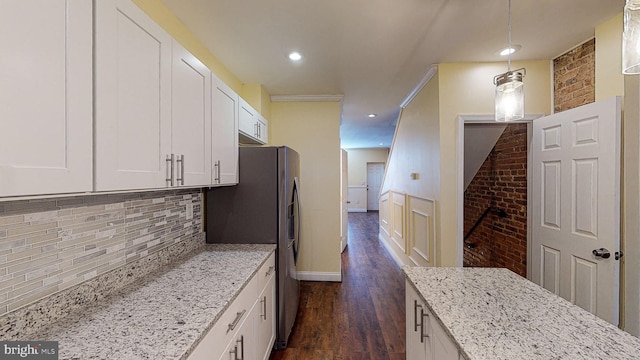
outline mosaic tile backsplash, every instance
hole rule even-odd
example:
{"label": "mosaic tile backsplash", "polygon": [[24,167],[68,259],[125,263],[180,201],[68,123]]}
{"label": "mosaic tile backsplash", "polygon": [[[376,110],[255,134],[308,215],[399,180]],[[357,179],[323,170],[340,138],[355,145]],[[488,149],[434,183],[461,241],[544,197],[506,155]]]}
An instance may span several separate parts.
{"label": "mosaic tile backsplash", "polygon": [[202,235],[202,194],[200,189],[106,195],[92,195],[51,199],[28,200],[0,203],[0,316],[51,295],[69,288],[158,252],[183,240],[190,241]]}

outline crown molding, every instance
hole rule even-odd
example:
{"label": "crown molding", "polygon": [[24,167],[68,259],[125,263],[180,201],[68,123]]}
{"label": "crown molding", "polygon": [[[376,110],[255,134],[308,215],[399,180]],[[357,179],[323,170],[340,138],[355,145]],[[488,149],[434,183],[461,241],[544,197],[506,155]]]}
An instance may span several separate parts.
{"label": "crown molding", "polygon": [[271,95],[271,102],[342,102],[344,95]]}
{"label": "crown molding", "polygon": [[400,105],[401,108],[405,108],[434,76],[436,75],[438,69],[437,65],[432,65],[414,89],[409,93],[405,99]]}

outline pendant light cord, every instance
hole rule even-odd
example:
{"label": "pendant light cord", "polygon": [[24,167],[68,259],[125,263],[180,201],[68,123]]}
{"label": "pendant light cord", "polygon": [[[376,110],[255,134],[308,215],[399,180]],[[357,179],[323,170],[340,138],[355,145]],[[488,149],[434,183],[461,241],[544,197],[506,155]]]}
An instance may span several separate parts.
{"label": "pendant light cord", "polygon": [[509,0],[508,3],[508,72],[510,72],[511,58],[512,48],[511,27],[511,0]]}

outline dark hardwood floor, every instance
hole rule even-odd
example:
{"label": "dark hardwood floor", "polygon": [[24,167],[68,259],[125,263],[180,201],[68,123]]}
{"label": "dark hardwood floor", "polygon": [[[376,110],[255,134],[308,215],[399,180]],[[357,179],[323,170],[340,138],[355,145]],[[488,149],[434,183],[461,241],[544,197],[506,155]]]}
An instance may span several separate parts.
{"label": "dark hardwood floor", "polygon": [[270,360],[293,359],[308,360],[323,359],[348,359],[359,360],[363,359],[396,360],[405,359],[405,323],[404,278],[400,270],[378,240],[378,212],[349,213],[349,238],[348,245],[342,256],[342,283],[318,282],[302,282],[300,303],[296,322],[286,350],[272,352]]}

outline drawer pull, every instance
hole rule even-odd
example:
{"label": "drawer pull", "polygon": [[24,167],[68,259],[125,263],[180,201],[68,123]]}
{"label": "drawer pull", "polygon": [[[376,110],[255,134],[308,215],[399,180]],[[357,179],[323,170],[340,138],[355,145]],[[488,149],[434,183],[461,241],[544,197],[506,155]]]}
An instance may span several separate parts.
{"label": "drawer pull", "polygon": [[227,334],[230,331],[234,330],[246,312],[246,310],[241,311],[243,312],[237,312],[236,317],[232,323],[228,324]]}
{"label": "drawer pull", "polygon": [[264,313],[260,315],[265,321],[267,318],[267,305],[266,296],[264,296],[260,301],[262,305]]}
{"label": "drawer pull", "polygon": [[269,270],[265,273],[265,277],[267,277],[271,275],[274,271],[275,270],[275,266],[271,266],[267,269]]}
{"label": "drawer pull", "polygon": [[[240,344],[240,351],[241,355],[239,359],[237,356],[237,351],[235,360],[244,360],[244,337],[242,334],[239,340],[236,340],[236,342]],[[236,346],[237,348],[237,345]]]}

